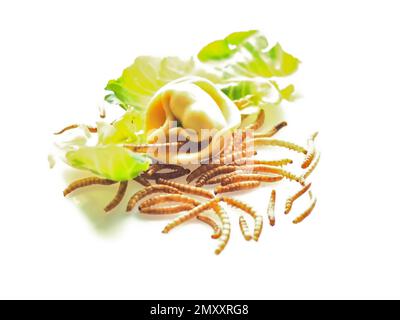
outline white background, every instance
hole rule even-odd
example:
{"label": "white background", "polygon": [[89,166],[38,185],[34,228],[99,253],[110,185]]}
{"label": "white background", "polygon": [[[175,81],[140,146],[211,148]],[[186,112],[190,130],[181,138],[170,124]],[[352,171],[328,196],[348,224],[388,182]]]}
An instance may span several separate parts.
{"label": "white background", "polygon": [[[153,299],[224,298],[228,299],[323,298],[400,298],[400,219],[397,163],[399,159],[398,142],[400,53],[399,34],[399,5],[396,1],[58,1],[2,1],[0,5],[0,106],[1,169],[0,244],[0,298],[132,298]],[[54,131],[72,122],[93,123],[97,118],[97,110],[107,81],[115,77],[140,54],[187,56],[198,51],[202,45],[232,32],[255,28],[262,30],[272,41],[279,40],[284,47],[303,61],[294,80],[304,99],[284,106],[291,127],[280,136],[302,143],[313,130],[320,129],[319,146],[323,155],[321,164],[314,176],[314,192],[318,197],[318,206],[311,217],[298,226],[291,225],[291,218],[279,214],[276,228],[266,227],[259,243],[243,241],[236,225],[237,213],[230,212],[234,225],[232,238],[225,252],[219,258],[212,253],[217,243],[209,238],[210,230],[201,224],[189,224],[166,235],[159,233],[168,220],[143,218],[136,214],[126,217],[121,209],[106,218],[101,210],[116,188],[97,188],[64,200],[61,191],[72,176],[63,172],[61,162],[51,172],[46,159],[52,145]],[[260,210],[265,210],[268,194],[267,188],[260,193],[247,193],[244,197]],[[81,210],[77,201],[92,209]]]}

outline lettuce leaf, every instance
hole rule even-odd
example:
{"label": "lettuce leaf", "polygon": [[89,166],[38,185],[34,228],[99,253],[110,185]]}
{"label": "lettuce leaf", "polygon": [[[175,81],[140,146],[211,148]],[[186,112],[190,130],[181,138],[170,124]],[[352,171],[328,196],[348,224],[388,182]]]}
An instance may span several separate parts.
{"label": "lettuce leaf", "polygon": [[116,145],[106,145],[108,146],[82,147],[74,151],[70,151],[66,154],[66,158],[69,165],[78,169],[89,170],[95,174],[114,181],[126,181],[131,180],[138,176],[142,172],[147,170],[150,164],[150,160],[146,157],[132,152],[124,147]]}

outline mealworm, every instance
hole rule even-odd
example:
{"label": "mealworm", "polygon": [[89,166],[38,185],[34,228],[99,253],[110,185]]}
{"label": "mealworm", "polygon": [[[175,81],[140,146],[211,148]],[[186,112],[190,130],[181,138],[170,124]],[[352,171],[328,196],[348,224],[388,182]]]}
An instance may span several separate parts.
{"label": "mealworm", "polygon": [[121,181],[118,190],[115,196],[111,201],[104,209],[105,212],[108,212],[115,208],[122,200],[125,195],[128,186],[128,182],[126,181]]}
{"label": "mealworm", "polygon": [[180,213],[180,212],[192,210],[194,207],[193,205],[183,203],[185,204],[173,205],[175,206],[161,207],[146,207],[144,208],[140,207],[139,209],[141,213],[146,214],[157,214],[155,215],[164,214],[173,214]]}
{"label": "mealworm", "polygon": [[185,196],[181,194],[169,194],[165,195],[161,195],[153,197],[145,201],[140,205],[139,210],[142,209],[154,206],[162,203],[173,202],[179,202],[189,204],[196,206],[200,205],[200,203],[198,200]]}
{"label": "mealworm", "polygon": [[231,228],[229,217],[225,210],[219,205],[216,201],[213,205],[213,209],[220,219],[222,224],[222,229],[221,236],[219,239],[219,244],[216,250],[215,249],[215,254],[219,255],[225,248],[230,238]]}
{"label": "mealworm", "polygon": [[240,191],[257,188],[261,185],[260,181],[245,181],[243,182],[238,182],[223,186],[218,186],[215,190],[215,194],[227,193]]}
{"label": "mealworm", "polygon": [[317,138],[318,132],[314,132],[316,133],[312,134],[308,141],[308,150],[303,162],[301,166],[302,169],[305,169],[309,167],[315,157],[316,154],[315,141],[316,136]]}
{"label": "mealworm", "polygon": [[276,191],[274,190],[273,189],[270,196],[270,200],[269,203],[267,213],[271,227],[275,225],[275,211],[276,195]]}
{"label": "mealworm", "polygon": [[268,138],[273,136],[277,133],[283,128],[288,125],[286,121],[282,121],[284,122],[279,123],[276,125],[271,129],[268,132],[255,134],[254,138]]}
{"label": "mealworm", "polygon": [[252,238],[252,236],[249,229],[247,222],[243,216],[241,215],[239,218],[239,224],[242,234],[246,241],[250,241]]}
{"label": "mealworm", "polygon": [[282,169],[282,168],[264,165],[246,165],[248,166],[236,167],[237,168],[245,172],[256,172],[271,173],[275,174],[280,175],[290,180],[296,181],[297,182],[301,184],[304,183],[304,178],[296,175],[288,171]]}
{"label": "mealworm", "polygon": [[80,127],[78,126],[80,125],[74,124],[72,125],[70,125],[66,127],[55,133],[54,134],[54,135],[58,135],[62,134],[67,131],[73,129]]}
{"label": "mealworm", "polygon": [[276,139],[262,138],[255,138],[253,141],[255,146],[277,146],[289,149],[290,150],[305,154],[307,154],[307,150],[303,147],[291,142]]}
{"label": "mealworm", "polygon": [[208,180],[206,182],[207,185],[212,185],[220,183],[226,179],[227,179],[233,176],[238,174],[237,172],[233,172],[231,173],[230,173],[215,177]]}
{"label": "mealworm", "polygon": [[191,170],[182,168],[182,171],[181,169],[175,170],[168,172],[158,172],[154,173],[150,176],[148,176],[145,172],[144,175],[147,179],[154,180],[160,179],[160,178],[168,180],[176,179],[181,177],[185,176],[191,172],[189,171]]}
{"label": "mealworm", "polygon": [[198,206],[191,210],[187,213],[175,219],[166,226],[162,232],[167,233],[172,229],[191,219],[196,217],[200,214],[206,210],[210,209],[214,203],[218,202],[220,200],[217,198],[215,198],[211,200]]}
{"label": "mealworm", "polygon": [[295,200],[297,199],[309,190],[311,186],[311,183],[308,183],[307,185],[302,188],[302,189],[292,196],[290,197],[286,200],[285,209],[284,213],[287,214],[289,213],[292,207]]}
{"label": "mealworm", "polygon": [[253,217],[254,218],[258,217],[257,216],[256,212],[248,205],[240,200],[234,199],[230,197],[223,196],[220,200],[226,203],[231,206],[235,207],[247,213]]}
{"label": "mealworm", "polygon": [[151,183],[143,176],[139,176],[133,179],[133,180],[145,187],[151,186]]}
{"label": "mealworm", "polygon": [[196,195],[206,198],[210,198],[208,199],[214,198],[214,194],[211,192],[207,190],[200,188],[175,182],[160,178],[158,179],[157,180],[157,184],[161,184],[168,185],[177,189],[185,193]]}
{"label": "mealworm", "polygon": [[307,172],[303,175],[303,179],[307,179],[315,169],[317,166],[320,160],[320,156],[321,156],[319,152],[318,154],[314,161],[310,166]]}
{"label": "mealworm", "polygon": [[248,164],[261,165],[280,166],[285,166],[293,163],[293,160],[284,158],[286,159],[274,160],[264,160],[250,159],[246,159],[246,160],[245,164],[250,165]]}
{"label": "mealworm", "polygon": [[227,186],[234,183],[249,181],[270,182],[277,182],[282,180],[284,176],[278,176],[280,175],[274,176],[269,176],[258,174],[240,174],[236,173],[230,176],[227,176],[220,181],[222,186]]}
{"label": "mealworm", "polygon": [[256,241],[258,241],[262,231],[263,227],[263,217],[261,215],[257,215],[255,218],[254,234],[253,239]]}
{"label": "mealworm", "polygon": [[166,164],[156,163],[151,166],[149,170],[147,170],[146,174],[149,176],[151,176],[155,174],[156,172],[167,169],[174,170],[187,171],[182,166],[173,164]]}
{"label": "mealworm", "polygon": [[237,170],[237,167],[233,166],[228,166],[224,165],[215,168],[206,172],[202,175],[200,177],[197,181],[196,184],[197,187],[202,187],[209,179],[214,178],[214,177],[219,175],[233,172]]}
{"label": "mealworm", "polygon": [[248,127],[248,130],[252,130],[255,131],[259,129],[264,125],[265,119],[265,114],[264,110],[261,110],[256,120],[253,124]]}
{"label": "mealworm", "polygon": [[186,179],[187,182],[190,183],[194,180],[202,175],[206,172],[210,170],[219,166],[221,166],[218,164],[202,164],[196,169],[191,172]]}
{"label": "mealworm", "polygon": [[198,220],[203,222],[207,224],[212,228],[214,232],[211,237],[213,239],[217,239],[221,237],[222,233],[222,231],[218,224],[212,218],[205,216],[198,215],[197,218]]}
{"label": "mealworm", "polygon": [[127,212],[131,211],[134,208],[138,201],[151,194],[156,193],[161,193],[159,192],[174,194],[180,194],[182,193],[178,190],[172,187],[164,185],[151,185],[153,186],[146,187],[143,189],[134,194],[130,199],[127,206]]}
{"label": "mealworm", "polygon": [[303,213],[293,220],[293,223],[296,224],[300,223],[301,222],[311,214],[316,205],[317,199],[315,198],[311,204]]}
{"label": "mealworm", "polygon": [[87,177],[89,178],[85,178],[77,180],[73,182],[63,191],[65,197],[66,196],[77,189],[88,186],[93,185],[111,185],[117,183],[116,181],[112,181],[112,180],[95,177]]}

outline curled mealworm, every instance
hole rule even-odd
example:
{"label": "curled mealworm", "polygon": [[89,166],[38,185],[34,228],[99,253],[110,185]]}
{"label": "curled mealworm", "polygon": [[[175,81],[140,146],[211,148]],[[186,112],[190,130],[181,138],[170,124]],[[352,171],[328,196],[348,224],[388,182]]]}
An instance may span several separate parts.
{"label": "curled mealworm", "polygon": [[256,120],[253,124],[248,127],[248,130],[251,130],[256,131],[261,128],[264,124],[265,120],[265,114],[264,110],[261,110]]}
{"label": "curled mealworm", "polygon": [[300,153],[307,154],[307,150],[303,147],[291,142],[276,139],[262,138],[256,138],[253,140],[255,146],[277,146],[289,149]]}
{"label": "curled mealworm", "polygon": [[316,133],[312,134],[308,141],[308,150],[303,162],[301,166],[303,170],[309,167],[315,157],[316,154],[315,141],[316,136],[317,138],[318,132],[314,132]]}
{"label": "curled mealworm", "polygon": [[307,185],[302,188],[302,189],[292,196],[288,198],[285,205],[285,209],[284,213],[287,214],[289,213],[292,207],[295,200],[297,199],[309,190],[311,186],[311,183],[308,183]]}
{"label": "curled mealworm", "polygon": [[303,175],[303,179],[307,179],[315,169],[317,166],[320,160],[320,154],[319,152],[315,159],[310,166],[307,172]]}
{"label": "curled mealworm", "polygon": [[300,223],[301,222],[310,215],[315,207],[317,201],[316,197],[312,202],[311,204],[303,213],[293,220],[293,223],[296,224]]}
{"label": "curled mealworm", "polygon": [[267,213],[271,227],[275,225],[275,211],[276,195],[276,191],[274,190],[271,191],[270,199],[268,207]]}
{"label": "curled mealworm", "polygon": [[212,228],[214,232],[211,237],[213,239],[217,239],[221,237],[222,233],[222,231],[217,222],[215,222],[212,218],[205,216],[199,215],[197,218],[198,220],[203,222],[207,224]]}
{"label": "curled mealworm", "polygon": [[64,196],[66,196],[77,189],[88,186],[93,185],[111,185],[117,183],[116,181],[112,181],[112,180],[95,177],[87,177],[89,178],[85,178],[77,180],[71,183],[64,191]]}
{"label": "curled mealworm", "polygon": [[200,204],[200,202],[195,199],[179,194],[168,194],[166,195],[161,195],[153,197],[145,201],[140,205],[139,210],[150,207],[160,204],[170,202],[177,202],[189,204],[195,206],[201,205]]}
{"label": "curled mealworm", "polygon": [[218,204],[220,203],[215,202],[212,206],[216,214],[217,214],[221,221],[222,225],[222,229],[221,236],[219,239],[219,244],[216,250],[215,249],[215,254],[219,255],[225,248],[230,238],[231,228],[229,217],[225,210]]}
{"label": "curled mealworm", "polygon": [[192,210],[194,207],[193,205],[183,203],[185,204],[173,205],[175,206],[161,207],[146,207],[144,208],[140,207],[140,212],[144,214],[157,214],[155,215],[162,214],[173,214],[180,213],[180,212]]}
{"label": "curled mealworm", "polygon": [[196,184],[197,187],[202,187],[207,181],[208,180],[215,177],[219,175],[233,172],[237,170],[237,167],[233,166],[228,166],[224,165],[215,168],[206,172],[202,175],[200,177],[197,181]]}
{"label": "curled mealworm", "polygon": [[246,159],[246,162],[243,164],[251,165],[249,164],[260,165],[281,166],[285,166],[293,163],[293,160],[289,159],[270,160],[264,160],[250,159]]}
{"label": "curled mealworm", "polygon": [[127,212],[131,211],[134,207],[138,201],[151,194],[160,192],[174,194],[178,194],[182,193],[178,190],[172,187],[164,185],[151,185],[153,186],[146,187],[143,189],[134,194],[130,199],[127,206]]}
{"label": "curled mealworm", "polygon": [[246,241],[250,241],[252,238],[252,236],[249,229],[247,222],[243,216],[241,215],[239,218],[239,224],[242,234]]}
{"label": "curled mealworm", "polygon": [[111,201],[104,209],[105,212],[108,212],[115,208],[122,200],[125,195],[128,186],[128,182],[126,181],[122,181],[124,182],[120,182],[118,190],[115,196]]}
{"label": "curled mealworm", "polygon": [[135,181],[145,187],[151,186],[151,184],[145,177],[141,175],[142,176],[139,176],[133,179]]}
{"label": "curled mealworm", "polygon": [[262,231],[263,227],[263,217],[261,215],[257,215],[255,218],[254,234],[253,239],[256,241],[258,241]]}
{"label": "curled mealworm", "polygon": [[281,181],[283,178],[283,176],[269,176],[258,174],[241,174],[235,173],[230,176],[226,176],[220,181],[222,186],[227,186],[231,184],[241,182],[250,181],[269,182],[267,183]]}
{"label": "curled mealworm", "polygon": [[207,190],[200,188],[175,182],[160,178],[158,179],[157,180],[157,184],[161,184],[168,185],[177,189],[185,193],[196,195],[206,198],[210,198],[208,199],[214,198],[214,194],[211,192]]}
{"label": "curled mealworm", "polygon": [[213,205],[213,204],[218,202],[220,200],[217,198],[215,198],[211,200],[196,207],[185,214],[175,219],[171,222],[164,228],[163,233],[167,233],[172,229],[189,220],[196,217],[200,214],[206,210],[210,209]]}
{"label": "curled mealworm", "polygon": [[218,186],[215,190],[215,194],[227,193],[234,192],[256,188],[260,186],[260,181],[245,181],[243,182],[238,182],[223,186]]}
{"label": "curled mealworm", "polygon": [[284,122],[279,123],[276,125],[270,130],[268,132],[255,134],[255,138],[268,138],[273,136],[277,133],[283,128],[287,126],[287,122],[286,121],[282,121]]}
{"label": "curled mealworm", "polygon": [[217,164],[202,164],[196,169],[191,172],[186,179],[187,182],[190,183],[194,180],[202,175],[206,172],[219,166],[221,165]]}

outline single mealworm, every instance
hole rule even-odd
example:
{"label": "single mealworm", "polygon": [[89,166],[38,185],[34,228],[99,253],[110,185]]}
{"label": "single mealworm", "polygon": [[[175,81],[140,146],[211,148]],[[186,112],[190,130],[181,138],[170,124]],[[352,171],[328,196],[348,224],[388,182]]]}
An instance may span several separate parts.
{"label": "single mealworm", "polygon": [[161,184],[168,185],[177,189],[185,193],[196,195],[206,198],[210,198],[208,199],[214,198],[214,194],[211,192],[207,190],[200,188],[175,182],[160,178],[158,179],[157,180],[157,184]]}
{"label": "single mealworm", "polygon": [[245,203],[239,200],[224,196],[220,199],[224,202],[231,206],[235,207],[247,213],[253,217],[255,219],[257,216],[256,212],[248,205]]}
{"label": "single mealworm", "polygon": [[201,205],[199,201],[190,197],[185,196],[181,194],[168,194],[166,195],[161,195],[153,197],[145,201],[140,205],[139,210],[142,209],[154,206],[160,204],[170,202],[176,202],[189,204],[195,206]]}
{"label": "single mealworm", "polygon": [[64,191],[64,196],[66,196],[77,189],[88,186],[93,185],[111,185],[117,183],[116,181],[112,181],[112,180],[95,177],[87,177],[89,178],[85,178],[77,180],[71,183]]}
{"label": "single mealworm", "polygon": [[199,215],[197,218],[198,220],[203,222],[207,224],[212,228],[214,232],[211,237],[213,239],[217,239],[221,237],[222,233],[222,231],[217,222],[215,221],[211,218],[207,216],[205,216]]}
{"label": "single mealworm", "polygon": [[246,159],[246,162],[243,164],[251,165],[249,164],[260,165],[281,166],[285,166],[293,163],[293,160],[289,159],[271,160],[264,160],[250,159]]}
{"label": "single mealworm", "polygon": [[300,153],[307,154],[307,150],[303,147],[291,142],[276,139],[262,138],[256,138],[253,140],[255,146],[277,146],[289,149]]}
{"label": "single mealworm", "polygon": [[213,204],[218,202],[220,198],[215,198],[211,200],[198,206],[191,210],[187,213],[175,219],[171,222],[164,228],[163,233],[167,233],[172,229],[187,221],[196,217],[200,214],[206,210],[210,209],[213,205]]}
{"label": "single mealworm", "polygon": [[287,126],[287,122],[286,121],[282,121],[284,122],[279,123],[276,125],[271,129],[268,132],[255,134],[255,138],[268,138],[273,136],[277,133],[283,128]]}
{"label": "single mealworm", "polygon": [[318,154],[314,161],[310,166],[307,172],[303,175],[303,179],[307,179],[315,169],[317,166],[320,160],[320,153],[318,153]]}
{"label": "single mealworm", "polygon": [[301,184],[304,183],[304,178],[296,175],[290,172],[278,167],[269,166],[265,165],[246,165],[248,166],[235,167],[239,170],[246,172],[256,172],[271,173],[275,174],[280,175],[290,180],[296,181],[297,182]]}
{"label": "single mealworm", "polygon": [[156,163],[154,165],[153,163],[147,171],[146,170],[146,175],[148,176],[152,176],[156,171],[160,170],[160,164]]}
{"label": "single mealworm", "polygon": [[253,239],[256,241],[258,241],[262,231],[263,227],[263,217],[261,215],[257,215],[255,218],[254,234]]}
{"label": "single mealworm", "polygon": [[283,176],[268,176],[260,174],[239,174],[235,172],[236,173],[230,176],[226,176],[220,181],[222,186],[227,186],[231,184],[241,182],[250,181],[269,182],[267,183],[281,181],[283,178]]}
{"label": "single mealworm", "polygon": [[115,208],[122,200],[125,195],[128,186],[128,182],[127,181],[124,181],[120,182],[118,190],[115,196],[111,201],[104,209],[105,212],[108,212]]}
{"label": "single mealworm", "polygon": [[208,180],[207,180],[206,184],[209,185],[219,184],[220,183],[226,179],[227,179],[233,176],[238,174],[237,172],[233,172],[231,173],[230,173],[222,175],[212,178]]}
{"label": "single mealworm", "polygon": [[152,176],[159,171],[167,169],[179,171],[186,171],[186,169],[179,165],[170,164],[166,164],[156,163],[151,166],[149,170],[147,170],[146,175],[151,176]]}
{"label": "single mealworm", "polygon": [[218,186],[215,190],[215,194],[227,193],[234,192],[251,189],[257,188],[261,185],[261,181],[246,181],[242,182],[238,182],[223,186]]}
{"label": "single mealworm", "polygon": [[134,194],[130,199],[127,206],[127,212],[131,211],[134,207],[138,201],[151,194],[156,193],[161,193],[179,194],[182,193],[178,190],[172,187],[164,185],[151,185],[153,186],[146,187],[143,189]]}
{"label": "single mealworm", "polygon": [[224,165],[213,169],[206,172],[202,175],[200,177],[197,181],[196,184],[197,187],[202,187],[207,181],[208,180],[215,177],[219,175],[233,172],[237,170],[237,167],[233,166],[228,166]]}
{"label": "single mealworm", "polygon": [[185,176],[191,172],[189,171],[191,170],[182,168],[182,171],[181,169],[175,170],[168,172],[158,172],[154,173],[150,176],[149,177],[146,173],[142,174],[148,179],[153,180],[161,179],[159,178],[170,180],[179,178]]}
{"label": "single mealworm", "polygon": [[252,236],[249,229],[247,222],[243,216],[241,215],[239,218],[239,225],[244,238],[245,238],[246,241],[250,241],[252,238]]}
{"label": "single mealworm", "polygon": [[192,210],[194,207],[193,205],[183,203],[185,204],[173,205],[175,206],[161,207],[146,207],[144,208],[140,207],[140,212],[144,214],[157,214],[155,215],[163,214],[173,214],[180,213],[180,212]]}
{"label": "single mealworm", "polygon": [[198,167],[198,168],[194,170],[187,176],[186,180],[189,184],[190,183],[194,180],[202,175],[206,172],[210,170],[219,166],[221,165],[217,164],[203,164]]}
{"label": "single mealworm", "polygon": [[261,128],[264,124],[265,120],[265,114],[264,110],[261,110],[256,120],[253,124],[248,127],[248,130],[251,130],[256,131]]}
{"label": "single mealworm", "polygon": [[301,166],[303,170],[309,167],[315,157],[316,154],[315,141],[316,136],[317,138],[318,132],[314,132],[316,133],[312,134],[308,141],[308,150],[303,162]]}
{"label": "single mealworm", "polygon": [[301,222],[310,215],[315,207],[317,201],[316,197],[312,202],[311,204],[303,213],[293,220],[293,223],[296,224],[300,223]]}
{"label": "single mealworm", "polygon": [[274,190],[273,189],[270,196],[270,200],[269,203],[267,213],[271,227],[275,225],[275,211],[276,195],[276,191]]}
{"label": "single mealworm", "polygon": [[311,183],[308,183],[307,185],[302,188],[302,189],[292,196],[288,198],[285,205],[285,209],[284,213],[287,214],[289,213],[292,207],[295,200],[297,199],[309,190],[311,186]]}
{"label": "single mealworm", "polygon": [[67,131],[73,129],[80,127],[78,126],[80,125],[74,124],[72,125],[70,125],[66,127],[55,133],[54,134],[54,135],[58,135],[62,134]]}
{"label": "single mealworm", "polygon": [[151,186],[151,183],[143,176],[139,176],[133,179],[133,180],[145,187]]}
{"label": "single mealworm", "polygon": [[229,217],[225,210],[218,204],[220,203],[215,202],[212,206],[216,214],[217,214],[221,221],[222,225],[222,229],[221,236],[219,239],[219,244],[216,250],[215,249],[215,254],[219,255],[225,248],[230,238],[231,228]]}

